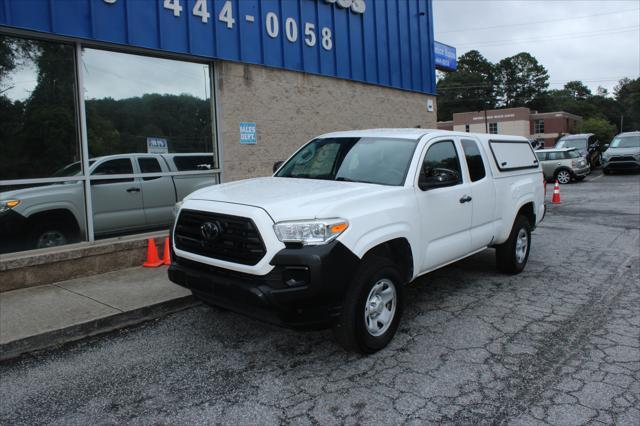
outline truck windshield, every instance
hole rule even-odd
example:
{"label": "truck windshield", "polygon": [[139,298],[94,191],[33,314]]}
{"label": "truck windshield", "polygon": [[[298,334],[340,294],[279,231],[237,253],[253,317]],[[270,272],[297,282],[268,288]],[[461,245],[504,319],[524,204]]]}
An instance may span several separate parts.
{"label": "truck windshield", "polygon": [[[52,177],[68,177],[81,175],[81,162],[74,162],[60,169],[53,173]],[[96,161],[94,160],[90,160],[89,163],[90,166]]]}
{"label": "truck windshield", "polygon": [[633,136],[619,136],[614,138],[610,146],[612,148],[640,148],[640,136],[636,136],[632,135]]}
{"label": "truck windshield", "polygon": [[587,148],[587,140],[585,139],[563,139],[559,140],[555,147],[556,148],[576,148],[582,150],[586,150]]}
{"label": "truck windshield", "polygon": [[284,164],[275,176],[280,177],[317,179],[354,182],[359,182],[398,186],[403,184],[418,141],[406,139],[372,138],[324,138],[314,140],[306,145]]}

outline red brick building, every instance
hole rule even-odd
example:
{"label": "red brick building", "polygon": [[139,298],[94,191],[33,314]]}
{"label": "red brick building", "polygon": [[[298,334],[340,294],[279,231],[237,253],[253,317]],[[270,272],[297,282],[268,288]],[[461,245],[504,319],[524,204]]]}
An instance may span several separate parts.
{"label": "red brick building", "polygon": [[461,113],[453,114],[453,121],[438,122],[438,129],[445,130],[452,130],[464,132],[481,133],[507,134],[523,136],[530,139],[543,140],[546,146],[552,146],[560,136],[578,132],[582,117],[565,112],[557,112],[539,113],[523,107],[513,108]]}

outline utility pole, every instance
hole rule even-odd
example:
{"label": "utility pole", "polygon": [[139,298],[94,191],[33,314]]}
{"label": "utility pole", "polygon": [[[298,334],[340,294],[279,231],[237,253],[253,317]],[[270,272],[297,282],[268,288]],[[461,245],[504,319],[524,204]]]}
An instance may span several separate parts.
{"label": "utility pole", "polygon": [[484,111],[484,115],[485,129],[485,133],[488,134],[489,132],[488,128],[487,111],[486,107],[485,105]]}
{"label": "utility pole", "polygon": [[620,126],[620,132],[622,133],[624,130],[623,126],[624,124],[624,115],[621,115]]}

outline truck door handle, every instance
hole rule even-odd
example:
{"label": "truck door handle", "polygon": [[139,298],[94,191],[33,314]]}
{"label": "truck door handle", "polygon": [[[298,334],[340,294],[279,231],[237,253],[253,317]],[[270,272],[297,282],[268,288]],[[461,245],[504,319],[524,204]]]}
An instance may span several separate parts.
{"label": "truck door handle", "polygon": [[472,197],[467,195],[466,195],[459,199],[460,203],[472,202]]}
{"label": "truck door handle", "polygon": [[140,192],[140,188],[136,187],[132,187],[125,190],[130,193],[133,192]]}

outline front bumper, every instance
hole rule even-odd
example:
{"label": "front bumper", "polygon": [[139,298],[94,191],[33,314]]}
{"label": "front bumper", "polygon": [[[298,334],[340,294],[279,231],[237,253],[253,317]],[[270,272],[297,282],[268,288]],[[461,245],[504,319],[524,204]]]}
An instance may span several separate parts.
{"label": "front bumper", "polygon": [[574,176],[579,177],[584,177],[590,174],[591,173],[591,169],[589,165],[586,166],[581,168],[577,168],[573,169]]}
{"label": "front bumper", "polygon": [[194,296],[206,302],[270,323],[298,329],[319,329],[331,326],[340,314],[345,292],[359,264],[359,258],[337,240],[326,245],[295,248],[286,248],[277,253],[269,263],[275,267],[267,274],[260,276],[214,267],[172,255],[172,264],[169,269],[169,280],[191,290]]}
{"label": "front bumper", "polygon": [[27,223],[27,219],[20,214],[12,210],[9,210],[3,213],[0,213],[0,253],[6,253],[26,249],[28,242],[26,236],[28,232]]}
{"label": "front bumper", "polygon": [[603,163],[603,169],[607,170],[640,170],[640,161],[608,161]]}

